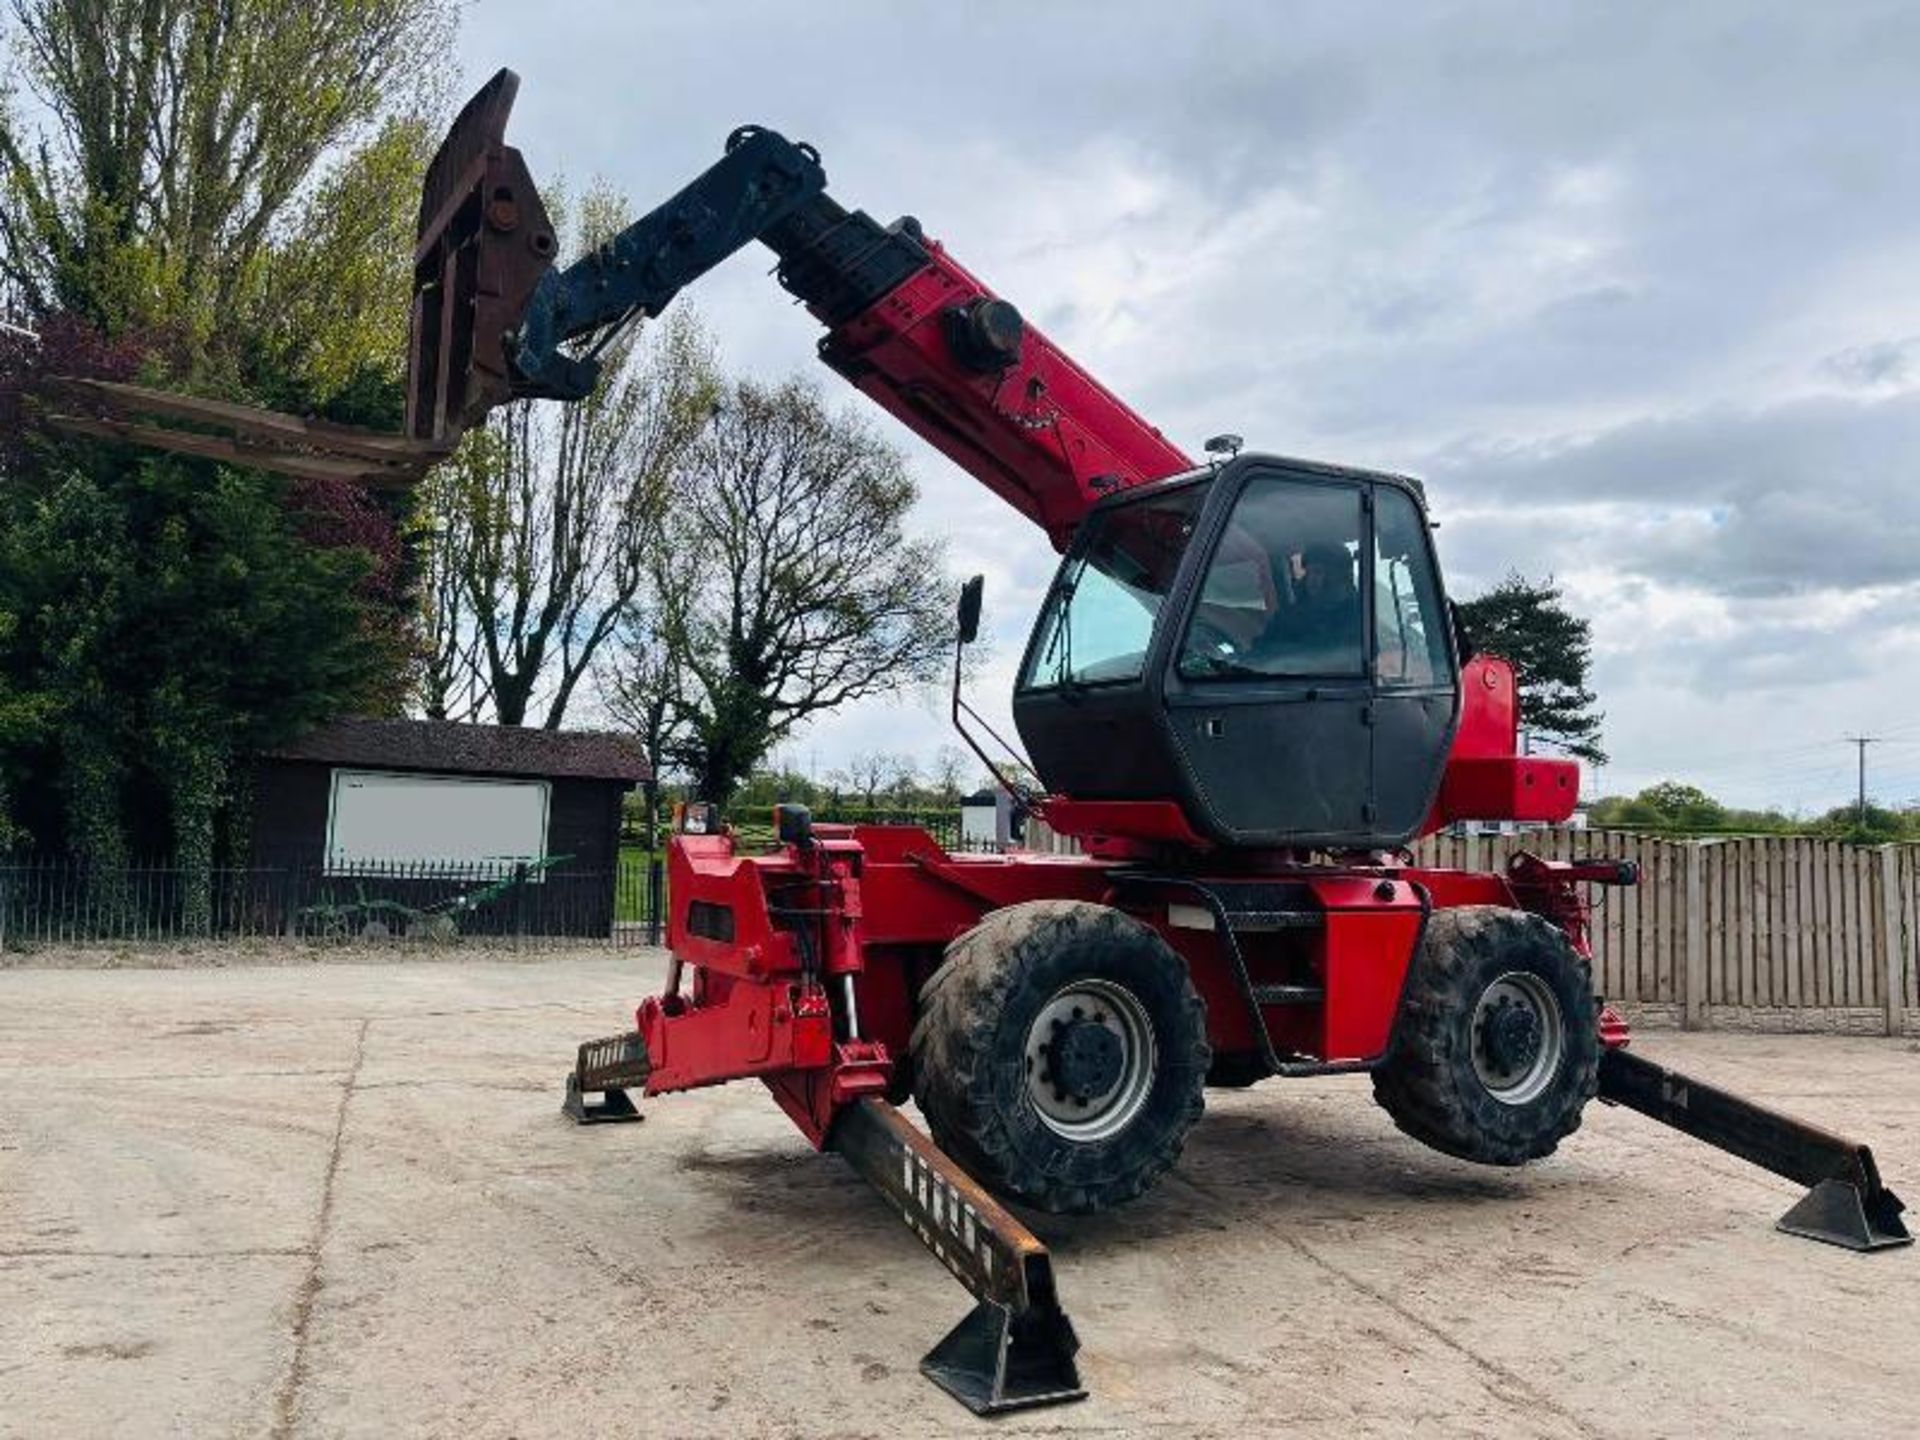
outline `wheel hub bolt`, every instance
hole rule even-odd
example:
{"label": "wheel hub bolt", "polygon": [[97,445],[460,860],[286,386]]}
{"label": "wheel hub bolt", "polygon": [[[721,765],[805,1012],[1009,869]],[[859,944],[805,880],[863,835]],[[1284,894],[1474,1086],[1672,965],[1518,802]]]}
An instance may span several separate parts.
{"label": "wheel hub bolt", "polygon": [[1503,1076],[1532,1067],[1541,1052],[1544,1037],[1540,1020],[1530,1006],[1509,1004],[1504,996],[1483,1023],[1482,1050],[1490,1065]]}
{"label": "wheel hub bolt", "polygon": [[1063,1088],[1076,1104],[1084,1106],[1094,1098],[1109,1092],[1119,1080],[1125,1060],[1123,1043],[1118,1035],[1103,1025],[1079,1018],[1064,1026],[1048,1052],[1049,1066],[1057,1086]]}

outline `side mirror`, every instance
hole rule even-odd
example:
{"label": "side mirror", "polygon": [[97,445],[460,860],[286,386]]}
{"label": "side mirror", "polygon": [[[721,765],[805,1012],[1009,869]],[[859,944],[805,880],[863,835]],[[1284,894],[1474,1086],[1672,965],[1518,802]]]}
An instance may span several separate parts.
{"label": "side mirror", "polygon": [[972,644],[978,638],[985,579],[984,575],[975,575],[963,584],[958,605],[958,638],[961,645]]}

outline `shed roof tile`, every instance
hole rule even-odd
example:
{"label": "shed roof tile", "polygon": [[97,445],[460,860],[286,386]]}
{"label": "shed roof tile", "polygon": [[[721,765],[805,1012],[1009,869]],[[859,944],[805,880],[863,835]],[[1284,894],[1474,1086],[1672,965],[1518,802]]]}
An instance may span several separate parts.
{"label": "shed roof tile", "polygon": [[651,774],[641,746],[633,737],[603,732],[546,730],[537,728],[424,720],[351,718],[325,725],[290,743],[265,751],[266,758],[457,774],[519,775],[642,782]]}

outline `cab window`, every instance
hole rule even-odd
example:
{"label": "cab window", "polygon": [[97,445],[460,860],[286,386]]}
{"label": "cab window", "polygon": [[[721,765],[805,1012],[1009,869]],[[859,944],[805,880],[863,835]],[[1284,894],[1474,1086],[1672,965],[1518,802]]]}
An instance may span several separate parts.
{"label": "cab window", "polygon": [[1189,679],[1298,676],[1363,676],[1366,668],[1361,583],[1362,508],[1360,490],[1355,486],[1314,484],[1274,477],[1255,477],[1241,494],[1207,572],[1179,654],[1178,673]]}
{"label": "cab window", "polygon": [[1378,683],[1386,687],[1421,687],[1448,683],[1450,673],[1444,629],[1446,621],[1426,539],[1426,527],[1413,500],[1400,490],[1381,485],[1376,492],[1374,579],[1374,608]]}

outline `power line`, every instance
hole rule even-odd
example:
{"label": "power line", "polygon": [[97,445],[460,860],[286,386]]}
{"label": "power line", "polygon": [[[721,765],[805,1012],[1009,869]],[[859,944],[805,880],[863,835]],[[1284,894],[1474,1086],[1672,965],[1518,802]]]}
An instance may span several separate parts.
{"label": "power line", "polygon": [[[1751,775],[1769,779],[1781,779],[1834,768],[1835,762],[1817,759],[1819,755],[1830,755],[1831,739],[1739,752],[1716,752],[1712,758],[1699,761],[1681,761],[1663,766],[1625,765],[1620,767],[1638,771],[1661,771],[1688,780],[1734,778]],[[1885,736],[1876,738],[1878,743],[1906,746],[1920,745],[1920,740],[1892,739],[1893,731]]]}
{"label": "power line", "polygon": [[[1642,773],[1662,775],[1712,787],[1724,784],[1738,784],[1747,780],[1765,781],[1772,790],[1816,788],[1831,784],[1836,788],[1843,786],[1848,767],[1843,761],[1821,760],[1806,751],[1830,751],[1833,739],[1814,743],[1747,752],[1737,757],[1725,756],[1704,762],[1657,766],[1614,764],[1609,768],[1632,775]],[[1893,738],[1905,726],[1878,736],[1866,737],[1870,742],[1897,749],[1910,749],[1920,744],[1920,740]],[[1846,737],[1846,743],[1854,743],[1856,737]]]}

